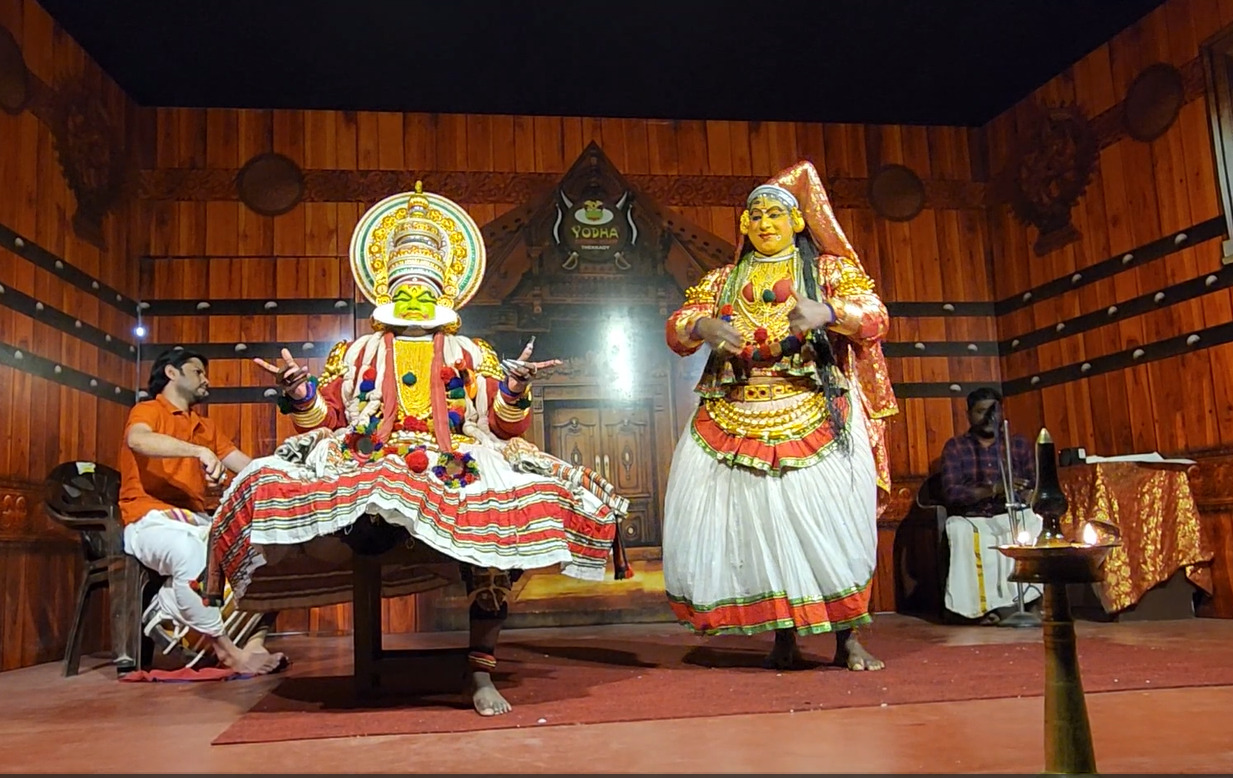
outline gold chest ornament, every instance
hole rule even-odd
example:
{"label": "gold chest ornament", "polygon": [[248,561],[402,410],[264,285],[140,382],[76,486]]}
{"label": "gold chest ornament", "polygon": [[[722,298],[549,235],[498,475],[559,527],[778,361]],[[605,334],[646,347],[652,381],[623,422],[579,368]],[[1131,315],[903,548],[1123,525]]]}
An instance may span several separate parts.
{"label": "gold chest ornament", "polygon": [[[790,333],[788,314],[795,302],[795,296],[789,295],[780,301],[776,285],[784,286],[782,282],[794,283],[798,255],[794,252],[786,256],[772,259],[754,258],[741,268],[732,303],[733,309],[732,324],[747,343],[756,342],[755,333],[759,328],[765,328],[767,342],[777,342],[787,337]],[[744,291],[746,286],[751,286],[752,300],[745,298]]]}
{"label": "gold chest ornament", "polygon": [[397,381],[400,417],[410,417],[428,421],[431,415],[431,386],[436,377],[430,375],[433,356],[433,343],[432,339],[420,340],[394,339],[394,363]]}

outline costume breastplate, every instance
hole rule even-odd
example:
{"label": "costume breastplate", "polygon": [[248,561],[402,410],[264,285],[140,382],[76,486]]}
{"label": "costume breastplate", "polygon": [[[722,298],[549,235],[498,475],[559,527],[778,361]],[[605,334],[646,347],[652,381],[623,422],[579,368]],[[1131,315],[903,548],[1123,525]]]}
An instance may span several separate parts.
{"label": "costume breastplate", "polygon": [[393,343],[394,347],[394,362],[398,387],[399,418],[410,417],[428,421],[431,416],[431,398],[430,389],[434,378],[430,375],[433,356],[433,341],[429,339],[421,340],[395,339]]}
{"label": "costume breastplate", "polygon": [[787,314],[796,299],[789,292],[792,286],[797,262],[795,253],[784,257],[771,259],[755,258],[742,264],[732,303],[733,311],[732,324],[747,343],[755,342],[757,329],[765,329],[765,340],[778,342],[790,334]]}

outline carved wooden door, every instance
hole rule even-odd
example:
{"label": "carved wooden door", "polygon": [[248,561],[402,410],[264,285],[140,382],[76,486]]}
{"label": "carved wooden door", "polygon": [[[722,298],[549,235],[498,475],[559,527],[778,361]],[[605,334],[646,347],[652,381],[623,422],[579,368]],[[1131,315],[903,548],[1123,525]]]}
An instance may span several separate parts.
{"label": "carved wooden door", "polygon": [[554,455],[575,465],[588,466],[606,478],[618,493],[630,500],[629,513],[621,528],[623,539],[629,547],[660,545],[661,535],[655,481],[656,470],[650,410],[642,405],[593,407],[570,406],[549,408],[546,428],[547,450]]}

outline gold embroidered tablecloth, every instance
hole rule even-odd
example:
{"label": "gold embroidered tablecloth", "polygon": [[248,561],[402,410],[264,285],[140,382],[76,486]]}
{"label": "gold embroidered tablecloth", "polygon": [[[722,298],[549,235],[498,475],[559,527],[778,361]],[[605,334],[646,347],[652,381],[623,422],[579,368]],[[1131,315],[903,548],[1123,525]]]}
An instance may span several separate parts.
{"label": "gold embroidered tablecloth", "polygon": [[1095,587],[1106,613],[1116,613],[1136,603],[1148,590],[1172,577],[1176,571],[1184,567],[1189,580],[1208,593],[1212,592],[1211,565],[1214,553],[1202,536],[1199,515],[1184,466],[1117,462],[1078,465],[1059,469],[1059,480],[1069,503],[1068,513],[1061,518],[1062,531],[1069,537],[1079,538],[1084,520],[1094,519],[1115,524],[1121,532],[1121,546],[1110,551],[1104,565],[1105,581]]}

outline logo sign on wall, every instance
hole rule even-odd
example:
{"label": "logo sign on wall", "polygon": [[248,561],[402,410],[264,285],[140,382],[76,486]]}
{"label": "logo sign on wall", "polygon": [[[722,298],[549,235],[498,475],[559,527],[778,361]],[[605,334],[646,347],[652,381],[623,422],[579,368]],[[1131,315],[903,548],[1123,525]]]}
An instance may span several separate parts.
{"label": "logo sign on wall", "polygon": [[592,265],[614,263],[619,270],[628,270],[631,266],[627,255],[636,242],[638,231],[632,217],[633,198],[628,190],[613,201],[593,188],[578,200],[572,199],[559,188],[553,230],[553,238],[565,255],[563,269],[572,270],[585,263]]}

